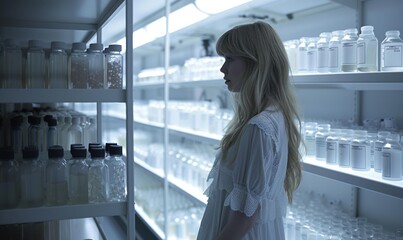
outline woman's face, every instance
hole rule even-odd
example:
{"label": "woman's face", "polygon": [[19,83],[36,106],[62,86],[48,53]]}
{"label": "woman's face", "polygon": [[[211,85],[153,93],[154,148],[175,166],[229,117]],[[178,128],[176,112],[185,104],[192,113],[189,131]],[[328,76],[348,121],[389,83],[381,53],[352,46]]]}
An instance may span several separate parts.
{"label": "woman's face", "polygon": [[225,61],[223,65],[220,70],[224,75],[225,84],[227,85],[229,91],[234,92],[239,92],[241,88],[242,84],[242,78],[246,68],[246,64],[245,59],[239,56],[231,55],[224,55],[225,59]]}

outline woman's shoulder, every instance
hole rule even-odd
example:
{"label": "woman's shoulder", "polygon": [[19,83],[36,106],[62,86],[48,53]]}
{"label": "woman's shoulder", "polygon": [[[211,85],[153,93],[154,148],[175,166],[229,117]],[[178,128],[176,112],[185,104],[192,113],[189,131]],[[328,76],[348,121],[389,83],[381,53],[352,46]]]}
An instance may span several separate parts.
{"label": "woman's shoulder", "polygon": [[250,119],[248,123],[251,125],[255,125],[260,128],[264,130],[265,129],[267,129],[267,127],[273,127],[278,128],[283,126],[284,124],[284,118],[282,113],[280,109],[274,106],[269,106],[271,107],[268,107],[263,111],[259,113]]}

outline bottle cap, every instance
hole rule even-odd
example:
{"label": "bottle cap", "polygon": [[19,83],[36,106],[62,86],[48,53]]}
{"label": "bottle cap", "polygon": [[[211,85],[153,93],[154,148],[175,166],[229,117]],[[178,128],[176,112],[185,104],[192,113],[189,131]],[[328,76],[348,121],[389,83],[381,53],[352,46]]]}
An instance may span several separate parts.
{"label": "bottle cap", "polygon": [[105,143],[105,151],[108,153],[110,151],[110,147],[113,145],[117,145],[117,143]]}
{"label": "bottle cap", "polygon": [[114,51],[118,52],[122,51],[122,46],[117,44],[111,44],[113,45],[109,45],[109,51]]}
{"label": "bottle cap", "polygon": [[0,160],[7,160],[14,159],[14,153],[13,148],[9,147],[5,147],[0,149]]}
{"label": "bottle cap", "polygon": [[78,147],[71,149],[71,154],[73,158],[85,158],[87,155],[87,149],[84,147]]}
{"label": "bottle cap", "polygon": [[36,146],[32,145],[24,147],[23,152],[23,159],[34,159],[38,158],[39,154],[38,148]]}
{"label": "bottle cap", "polygon": [[16,116],[15,116],[11,118],[10,123],[10,124],[12,128],[16,128],[20,127],[23,121],[23,117],[20,115]]}
{"label": "bottle cap", "polygon": [[43,118],[44,121],[47,122],[52,118],[53,118],[53,116],[48,114],[49,115],[45,115]]}
{"label": "bottle cap", "polygon": [[8,38],[10,39],[5,39],[5,40],[4,42],[6,47],[17,47],[19,46],[18,42],[14,39],[12,39]]}
{"label": "bottle cap", "polygon": [[41,48],[42,50],[43,46],[43,42],[38,40],[29,40],[28,45],[29,48]]}
{"label": "bottle cap", "polygon": [[92,148],[90,152],[91,156],[91,158],[104,158],[105,156],[105,149],[102,147],[95,147],[93,148]]}
{"label": "bottle cap", "polygon": [[92,51],[102,51],[103,49],[103,44],[99,43],[92,43],[91,45],[90,43],[90,47],[89,50]]}
{"label": "bottle cap", "polygon": [[34,116],[30,115],[29,117],[28,115],[28,120],[29,124],[34,125],[39,125],[41,122],[41,117],[37,116]]}
{"label": "bottle cap", "polygon": [[75,144],[70,144],[70,151],[75,148],[85,148],[85,146],[83,144],[79,143],[73,143]]}
{"label": "bottle cap", "polygon": [[64,157],[64,151],[62,146],[58,145],[53,145],[48,148],[48,157],[51,158],[60,158]]}
{"label": "bottle cap", "polygon": [[66,43],[59,41],[52,41],[51,44],[51,49],[58,49],[65,50],[66,48]]}
{"label": "bottle cap", "polygon": [[48,120],[48,126],[50,127],[57,126],[57,122],[58,123],[56,118],[52,118]]}
{"label": "bottle cap", "polygon": [[85,51],[87,47],[86,44],[87,43],[79,42],[75,42],[72,44],[72,48],[73,52],[75,50],[80,50]]}
{"label": "bottle cap", "polygon": [[111,145],[109,150],[109,154],[112,155],[122,155],[122,146],[118,145]]}

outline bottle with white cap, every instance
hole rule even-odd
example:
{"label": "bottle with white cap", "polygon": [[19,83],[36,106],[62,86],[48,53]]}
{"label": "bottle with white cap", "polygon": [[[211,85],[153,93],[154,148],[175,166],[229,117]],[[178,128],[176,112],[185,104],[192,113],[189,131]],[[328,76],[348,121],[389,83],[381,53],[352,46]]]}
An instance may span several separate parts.
{"label": "bottle with white cap", "polygon": [[400,37],[400,31],[396,30],[391,31],[387,31],[385,34],[385,38],[381,44],[381,71],[403,71],[403,41]]}
{"label": "bottle with white cap", "polygon": [[382,169],[382,177],[387,180],[398,180],[396,181],[402,180],[402,147],[399,142],[399,134],[392,133],[386,138],[386,142],[382,149],[383,164]]}
{"label": "bottle with white cap", "polygon": [[105,88],[105,80],[104,61],[105,57],[103,52],[103,44],[99,43],[92,43],[94,44],[90,44],[90,48],[88,50],[89,69],[88,88],[92,89],[96,89]]}
{"label": "bottle with white cap", "polygon": [[357,41],[357,70],[363,72],[378,71],[378,41],[375,35],[373,30],[374,30],[373,26],[362,26],[361,29],[361,33]]}
{"label": "bottle with white cap", "polygon": [[341,72],[342,54],[342,50],[341,39],[342,39],[344,35],[344,31],[341,30],[337,30],[332,32],[332,36],[329,42],[329,71],[332,72]]}
{"label": "bottle with white cap", "polygon": [[321,33],[320,34],[319,39],[317,43],[317,64],[318,72],[328,72],[329,70],[329,42],[332,35],[330,32],[323,32]]}
{"label": "bottle with white cap", "polygon": [[113,89],[122,89],[123,75],[123,55],[121,54],[122,46],[117,44],[111,44],[113,45],[109,45],[107,54],[106,52],[105,54],[106,70],[106,80],[107,84],[106,88]]}
{"label": "bottle with white cap", "polygon": [[341,42],[342,46],[342,63],[341,67],[343,72],[356,72],[357,68],[357,47],[358,31],[355,27],[351,29],[346,29],[344,32],[344,36]]}
{"label": "bottle with white cap", "polygon": [[86,52],[86,44],[81,42],[76,42],[72,44],[72,48],[71,53],[69,59],[69,88],[77,89],[75,88],[83,89],[87,88],[88,76],[89,76],[88,59],[88,55]]}
{"label": "bottle with white cap", "polygon": [[4,68],[2,69],[4,78],[4,88],[23,88],[22,66],[23,66],[22,52],[20,47],[16,40],[12,39],[5,39],[4,60]]}
{"label": "bottle with white cap", "polygon": [[43,42],[36,40],[29,40],[27,53],[26,72],[26,79],[28,88],[47,88],[46,81],[46,65],[45,52],[43,48]]}
{"label": "bottle with white cap", "polygon": [[58,41],[52,41],[51,44],[51,51],[49,55],[48,80],[48,87],[50,88],[67,89],[68,83],[68,78],[67,69],[68,65],[67,62],[66,43]]}

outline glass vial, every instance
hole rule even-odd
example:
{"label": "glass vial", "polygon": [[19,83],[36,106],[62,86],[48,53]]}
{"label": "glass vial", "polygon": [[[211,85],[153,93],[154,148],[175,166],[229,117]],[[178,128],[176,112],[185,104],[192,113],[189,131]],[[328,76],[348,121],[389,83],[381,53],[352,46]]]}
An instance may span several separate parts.
{"label": "glass vial", "polygon": [[361,29],[361,33],[357,41],[357,70],[361,72],[365,72],[378,71],[378,40],[375,35],[373,30],[374,30],[373,26],[362,26]]}
{"label": "glass vial", "polygon": [[107,163],[109,170],[109,200],[113,202],[119,202],[126,201],[127,190],[126,177],[127,174],[126,169],[126,165],[123,160],[122,153],[122,146],[118,145],[109,145],[109,153],[110,157]]}
{"label": "glass vial", "polygon": [[64,157],[64,150],[60,145],[51,146],[48,150],[48,162],[46,168],[46,204],[51,206],[58,205],[63,205],[67,204],[68,200],[68,176],[67,163]]}
{"label": "glass vial", "polygon": [[23,63],[22,52],[20,47],[16,40],[12,39],[5,39],[4,60],[4,68],[2,69],[4,72],[4,88],[12,88],[14,89],[23,88],[23,73],[22,69],[23,67]]}
{"label": "glass vial", "polygon": [[385,144],[382,149],[383,162],[382,169],[382,175],[383,179],[397,181],[402,180],[402,147],[399,142],[400,138],[399,134],[390,134],[387,138]]}
{"label": "glass vial", "polygon": [[69,190],[69,199],[71,204],[83,204],[88,203],[88,169],[89,167],[86,162],[87,154],[87,149],[84,147],[76,147],[71,149],[71,154],[74,161],[70,167]]}
{"label": "glass vial", "polygon": [[332,34],[333,33],[327,32],[323,32],[319,35],[319,39],[317,43],[317,64],[318,72],[328,72],[329,70],[329,42],[331,38]]}
{"label": "glass vial", "polygon": [[45,53],[43,49],[43,43],[37,40],[29,40],[27,53],[26,72],[27,87],[30,88],[41,88],[39,89],[47,88],[46,79],[46,64]]}
{"label": "glass vial", "polygon": [[90,43],[90,47],[88,50],[89,71],[88,88],[92,89],[96,89],[105,88],[105,80],[104,61],[105,55],[104,57],[103,48],[103,44],[95,43],[91,44]]}
{"label": "glass vial", "polygon": [[357,68],[357,50],[358,30],[355,28],[351,29],[346,29],[344,32],[344,37],[343,37],[341,42],[342,46],[342,63],[341,67],[343,72],[356,72]]}
{"label": "glass vial", "polygon": [[19,187],[18,184],[19,170],[16,162],[14,159],[14,153],[12,148],[2,148],[0,151],[0,209],[15,208],[19,202],[18,195],[19,197],[18,191]]}
{"label": "glass vial", "polygon": [[403,41],[400,37],[400,31],[396,30],[391,31],[387,31],[385,34],[385,38],[381,44],[381,71],[403,71]]}
{"label": "glass vial", "polygon": [[22,207],[38,207],[43,205],[44,187],[44,178],[43,174],[44,174],[43,166],[38,159],[39,152],[36,146],[28,146],[23,149],[23,160],[20,166],[20,183],[21,185],[20,190],[20,194],[21,198],[20,205]]}
{"label": "glass vial", "polygon": [[70,88],[77,89],[84,89],[88,87],[89,67],[88,59],[88,55],[86,52],[86,44],[81,42],[76,42],[72,44],[71,53],[69,57],[69,84]]}
{"label": "glass vial", "polygon": [[338,30],[332,32],[332,36],[329,42],[329,72],[341,72],[342,56],[342,48],[341,39],[342,39],[344,35],[344,31],[340,30]]}
{"label": "glass vial", "polygon": [[377,138],[374,142],[374,168],[375,172],[377,172],[381,173],[382,171],[383,160],[383,156],[382,149],[386,142],[386,138],[389,136],[390,132],[386,131],[379,131],[377,134]]}
{"label": "glass vial", "polygon": [[105,148],[91,148],[91,162],[89,167],[88,178],[88,197],[89,203],[93,203],[106,202],[108,201],[109,191],[109,173],[108,166],[104,163],[105,155]]}
{"label": "glass vial", "polygon": [[49,54],[49,58],[48,75],[49,73],[48,82],[48,88],[67,89],[68,87],[68,68],[66,48],[66,44],[64,42],[54,41],[51,44],[51,50]]}
{"label": "glass vial", "polygon": [[122,49],[122,45],[113,44],[108,47],[109,51],[105,54],[106,70],[106,81],[107,83],[106,88],[113,89],[122,89],[123,79],[123,56],[121,53]]}
{"label": "glass vial", "polygon": [[370,147],[367,140],[367,131],[365,130],[355,130],[353,133],[353,137],[351,141],[351,167],[353,170],[366,171],[370,169]]}

